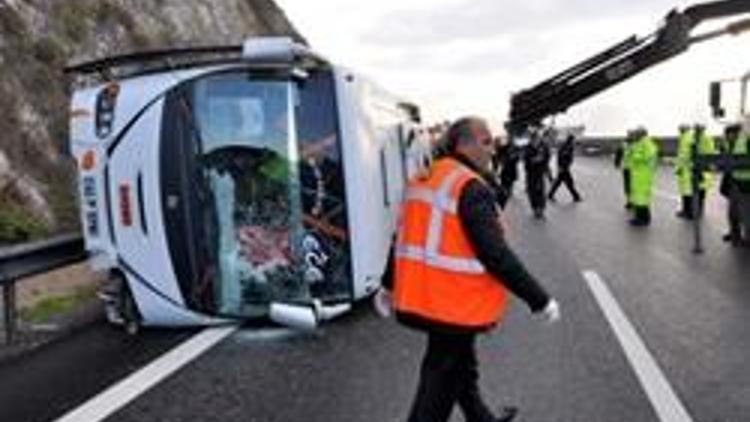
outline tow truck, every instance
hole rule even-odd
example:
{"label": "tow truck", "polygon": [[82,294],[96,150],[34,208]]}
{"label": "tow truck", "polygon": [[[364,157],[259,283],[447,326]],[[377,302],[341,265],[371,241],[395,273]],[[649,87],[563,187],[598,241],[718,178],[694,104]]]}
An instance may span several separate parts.
{"label": "tow truck", "polygon": [[693,35],[693,30],[699,25],[707,21],[746,13],[750,13],[750,0],[727,0],[696,4],[683,10],[673,9],[667,13],[658,29],[644,36],[633,35],[597,54],[531,87],[513,94],[511,98],[509,117],[505,127],[513,140],[528,137],[530,129],[542,127],[545,119],[567,111],[571,107],[652,67],[687,51],[691,46],[726,35],[737,35],[750,29],[750,18],[745,18],[728,24],[716,30]]}

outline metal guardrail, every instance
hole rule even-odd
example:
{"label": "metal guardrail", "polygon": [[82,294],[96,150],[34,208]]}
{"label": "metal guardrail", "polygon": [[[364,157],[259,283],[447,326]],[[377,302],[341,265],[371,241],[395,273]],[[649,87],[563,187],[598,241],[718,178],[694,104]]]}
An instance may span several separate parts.
{"label": "metal guardrail", "polygon": [[[576,140],[576,147],[578,152],[584,155],[591,155],[593,156],[614,154],[617,149],[622,143],[624,139],[623,137],[607,136],[586,136]],[[677,150],[677,138],[673,136],[657,136],[653,139],[657,141],[659,148],[660,157],[672,157],[676,156]]]}
{"label": "metal guardrail", "polygon": [[85,260],[87,256],[84,246],[83,237],[79,234],[66,234],[43,240],[8,247],[0,248],[0,287],[2,291],[4,310],[5,341],[7,345],[13,342],[17,326],[16,291],[16,282],[21,279]]}

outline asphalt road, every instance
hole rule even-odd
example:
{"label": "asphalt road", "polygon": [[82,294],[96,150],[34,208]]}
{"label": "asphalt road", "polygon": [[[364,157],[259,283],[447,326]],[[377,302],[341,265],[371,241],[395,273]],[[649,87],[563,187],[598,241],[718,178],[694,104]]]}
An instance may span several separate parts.
{"label": "asphalt road", "polygon": [[102,320],[64,338],[21,356],[4,360],[0,365],[0,422],[41,422],[53,420],[95,395],[111,384],[128,375],[190,336],[191,331],[149,331],[136,338],[125,335],[123,331],[109,325]]}
{"label": "asphalt road", "polygon": [[[619,175],[607,160],[579,158],[574,171],[585,199],[581,204],[570,204],[564,191],[558,193],[558,203],[550,205],[546,221],[534,221],[522,196],[511,201],[512,246],[562,304],[563,320],[550,327],[532,318],[524,304],[517,300],[503,326],[480,340],[481,383],[488,402],[497,407],[513,403],[522,409],[519,421],[646,422],[656,421],[745,422],[750,420],[750,365],[747,361],[750,333],[750,250],[733,249],[719,240],[725,226],[721,198],[709,198],[705,236],[706,254],[692,254],[692,226],[673,217],[677,204],[674,182],[666,168],[659,179],[652,226],[643,230],[629,227],[622,203]],[[376,317],[366,305],[314,333],[301,334],[282,329],[241,329],[110,416],[107,421],[404,421],[414,392],[423,345],[422,335]],[[52,420],[189,336],[187,332],[153,332],[135,341],[103,326],[98,326],[11,364],[0,365],[0,421]],[[642,364],[631,362],[581,272],[594,270],[609,288],[690,419],[666,419],[658,414],[645,382],[651,388],[657,378],[639,378],[635,368]],[[464,420],[456,410],[451,421]]]}

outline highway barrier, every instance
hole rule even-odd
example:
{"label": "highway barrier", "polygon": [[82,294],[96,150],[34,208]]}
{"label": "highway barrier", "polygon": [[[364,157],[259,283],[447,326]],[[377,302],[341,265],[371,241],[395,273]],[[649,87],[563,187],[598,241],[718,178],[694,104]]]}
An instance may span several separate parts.
{"label": "highway barrier", "polygon": [[5,332],[5,344],[13,343],[17,327],[16,290],[16,283],[22,279],[85,260],[87,256],[84,246],[84,239],[79,233],[66,234],[43,240],[0,248],[0,286],[3,298],[3,316]]}

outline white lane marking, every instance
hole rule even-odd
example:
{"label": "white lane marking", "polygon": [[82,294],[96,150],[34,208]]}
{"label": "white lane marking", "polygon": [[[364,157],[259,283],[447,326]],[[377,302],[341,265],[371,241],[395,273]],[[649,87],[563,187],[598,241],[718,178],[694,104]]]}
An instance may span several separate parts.
{"label": "white lane marking", "polygon": [[109,416],[149,389],[163,380],[196,358],[216,344],[237,330],[238,326],[208,328],[197,334],[133,374],[110,387],[106,390],[54,422],[95,422],[100,421]]}
{"label": "white lane marking", "polygon": [[660,368],[633,326],[621,309],[611,292],[596,272],[588,270],[583,271],[583,276],[615,334],[661,422],[694,422],[679,399]]}

